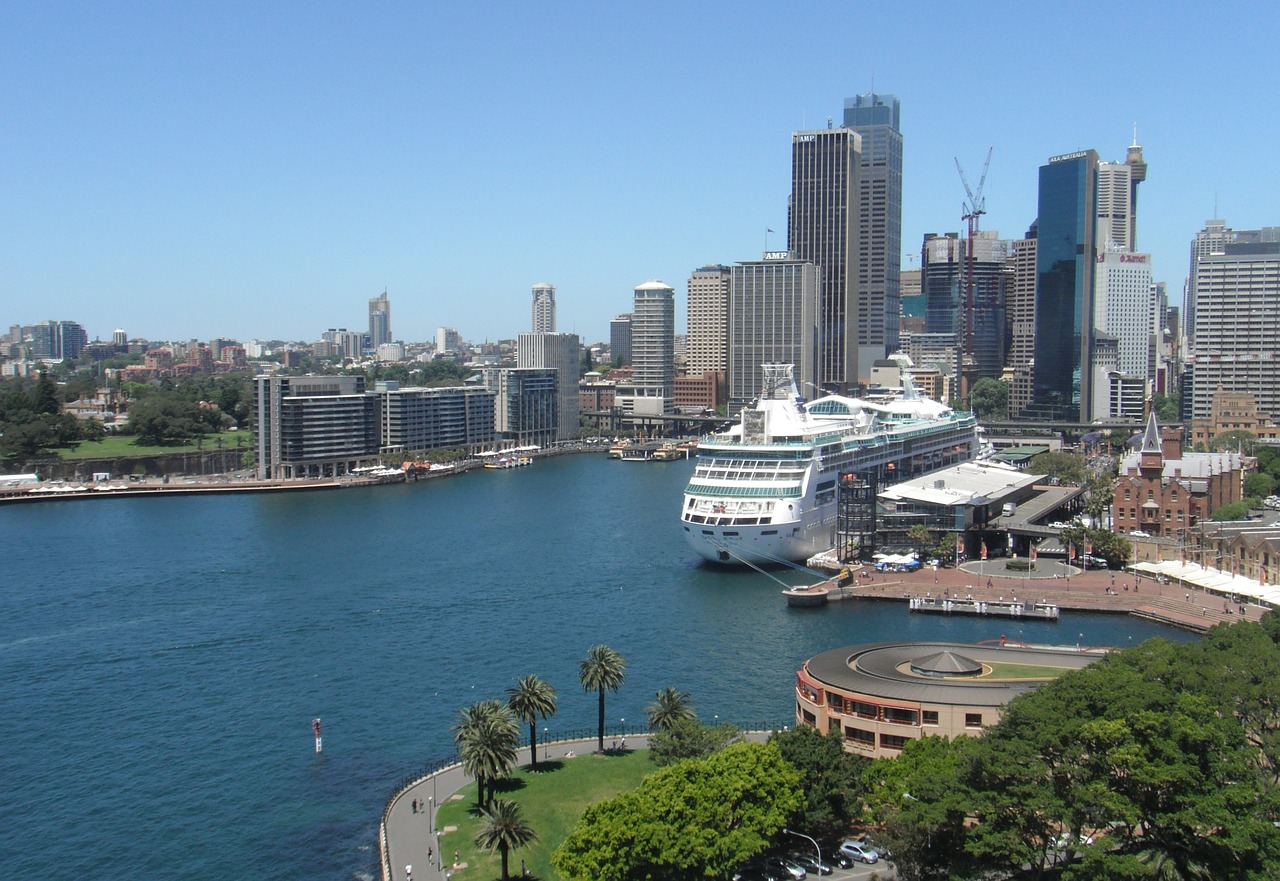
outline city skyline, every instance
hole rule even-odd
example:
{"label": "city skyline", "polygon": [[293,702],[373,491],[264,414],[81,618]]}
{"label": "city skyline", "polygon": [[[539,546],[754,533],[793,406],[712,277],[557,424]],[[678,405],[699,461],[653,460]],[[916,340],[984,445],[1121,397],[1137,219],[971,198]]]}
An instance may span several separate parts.
{"label": "city skyline", "polygon": [[[555,279],[560,329],[597,342],[645,278],[682,279],[699,266],[758,259],[770,230],[785,231],[791,132],[840,124],[844,99],[875,90],[902,101],[904,251],[926,234],[960,230],[963,193],[953,158],[975,176],[987,148],[994,146],[983,227],[1016,232],[1035,220],[1036,170],[1051,156],[1095,147],[1103,161],[1122,162],[1134,129],[1156,174],[1142,186],[1140,249],[1152,254],[1153,275],[1180,301],[1188,242],[1214,216],[1239,229],[1273,225],[1278,183],[1264,166],[1227,157],[1264,154],[1276,126],[1255,104],[1280,78],[1262,59],[1265,22],[1280,15],[1259,3],[1248,17],[1255,27],[1153,5],[1127,8],[1124,28],[1105,27],[1111,6],[1036,9],[1033,15],[908,15],[895,10],[827,9],[810,24],[822,33],[847,32],[858,63],[815,64],[809,27],[782,34],[764,24],[769,7],[659,9],[645,16],[586,6],[552,15],[513,6],[479,26],[467,9],[314,10],[305,20],[284,10],[237,4],[197,10],[136,5],[94,9],[55,5],[0,11],[0,68],[11,87],[0,100],[5,119],[2,234],[9,246],[0,274],[11,323],[71,319],[105,340],[116,326],[152,339],[204,337],[314,339],[327,327],[364,325],[364,304],[385,290],[396,305],[395,336],[408,341],[429,339],[437,326],[456,327],[467,340],[513,338],[527,327],[530,284]],[[1185,125],[1193,106],[1224,122],[1212,129]],[[650,64],[620,64],[636,44],[647,46]],[[529,45],[541,46],[538,66],[523,64]],[[1178,59],[1213,59],[1212,78],[1199,66]],[[855,46],[860,33],[876,33],[874,45]]]}

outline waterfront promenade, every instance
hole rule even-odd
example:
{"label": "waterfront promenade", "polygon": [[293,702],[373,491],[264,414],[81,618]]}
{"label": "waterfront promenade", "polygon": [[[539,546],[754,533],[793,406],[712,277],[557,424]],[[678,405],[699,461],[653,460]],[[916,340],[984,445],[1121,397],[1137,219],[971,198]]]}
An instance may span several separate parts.
{"label": "waterfront promenade", "polygon": [[[1241,605],[1224,600],[1221,595],[1173,583],[1164,583],[1126,571],[1101,570],[1073,571],[1070,577],[1026,577],[1003,570],[1003,560],[967,563],[958,568],[933,569],[926,567],[911,573],[875,573],[868,579],[855,579],[855,596],[883,601],[905,601],[912,597],[967,598],[987,602],[1017,601],[1056,605],[1066,611],[1125,613],[1197,631],[1205,631],[1222,622],[1235,623],[1244,620],[1257,622],[1268,609],[1255,605]],[[1065,565],[1049,564],[1066,571]],[[1064,644],[1075,641],[1064,637]]]}

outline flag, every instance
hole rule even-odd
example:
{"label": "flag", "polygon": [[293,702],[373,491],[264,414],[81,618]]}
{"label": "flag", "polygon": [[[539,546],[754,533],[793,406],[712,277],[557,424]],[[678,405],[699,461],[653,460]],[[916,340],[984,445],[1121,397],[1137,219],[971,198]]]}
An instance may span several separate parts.
{"label": "flag", "polygon": [[773,233],[776,232],[772,229],[771,228],[767,228],[767,232],[769,233]]}
{"label": "flag", "polygon": [[981,559],[986,561],[988,554],[988,549],[985,540],[981,544]]}
{"label": "flag", "polygon": [[1086,537],[1084,543],[1084,553],[1087,555],[1092,553],[1092,544],[1090,539]]}
{"label": "flag", "polygon": [[1069,561],[1074,561],[1076,554],[1076,549],[1074,543],[1069,543],[1068,548]]}
{"label": "flag", "polygon": [[961,535],[957,534],[956,541],[956,557],[958,561],[963,554],[963,539]]}
{"label": "flag", "polygon": [[1033,564],[1036,560],[1037,556],[1037,550],[1036,546],[1033,542],[1030,546],[1030,560]]}

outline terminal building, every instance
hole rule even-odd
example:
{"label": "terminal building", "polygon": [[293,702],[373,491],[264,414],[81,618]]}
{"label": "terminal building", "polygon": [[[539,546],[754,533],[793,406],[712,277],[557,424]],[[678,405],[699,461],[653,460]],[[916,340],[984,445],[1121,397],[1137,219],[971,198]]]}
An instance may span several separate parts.
{"label": "terminal building", "polygon": [[999,642],[977,645],[931,642],[891,642],[838,648],[809,658],[796,675],[796,723],[825,733],[838,733],[846,751],[871,758],[896,757],[909,742],[927,736],[980,735],[984,729],[997,723],[1010,700],[1053,678],[1043,668],[1054,668],[1062,673],[1085,667],[1102,656],[1101,652],[1049,647],[1017,647]]}

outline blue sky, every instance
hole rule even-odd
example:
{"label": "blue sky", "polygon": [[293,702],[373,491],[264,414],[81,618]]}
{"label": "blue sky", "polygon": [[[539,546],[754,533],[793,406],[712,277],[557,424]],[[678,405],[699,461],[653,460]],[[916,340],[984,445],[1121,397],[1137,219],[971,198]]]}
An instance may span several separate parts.
{"label": "blue sky", "polygon": [[610,317],[629,310],[633,286],[656,277],[675,287],[682,327],[686,278],[699,265],[757,258],[765,244],[785,246],[790,131],[840,120],[844,97],[874,89],[900,97],[905,145],[903,252],[918,253],[922,233],[958,230],[964,193],[952,160],[958,157],[975,185],[988,147],[993,147],[983,227],[1019,237],[1035,217],[1037,168],[1048,156],[1093,147],[1106,159],[1122,161],[1136,121],[1150,172],[1139,193],[1139,249],[1152,251],[1154,272],[1180,297],[1191,237],[1215,211],[1236,229],[1280,224],[1280,173],[1276,172],[1279,3],[1241,3],[1222,8],[1170,3],[825,4],[373,3],[14,3],[0,8],[0,324],[73,319],[101,338],[117,327],[150,339],[233,337],[313,340],[332,325],[364,330],[366,299],[388,290],[396,338],[426,340],[443,324],[473,341],[510,337],[528,328],[530,286],[544,280],[557,286],[559,329],[605,340]]}

